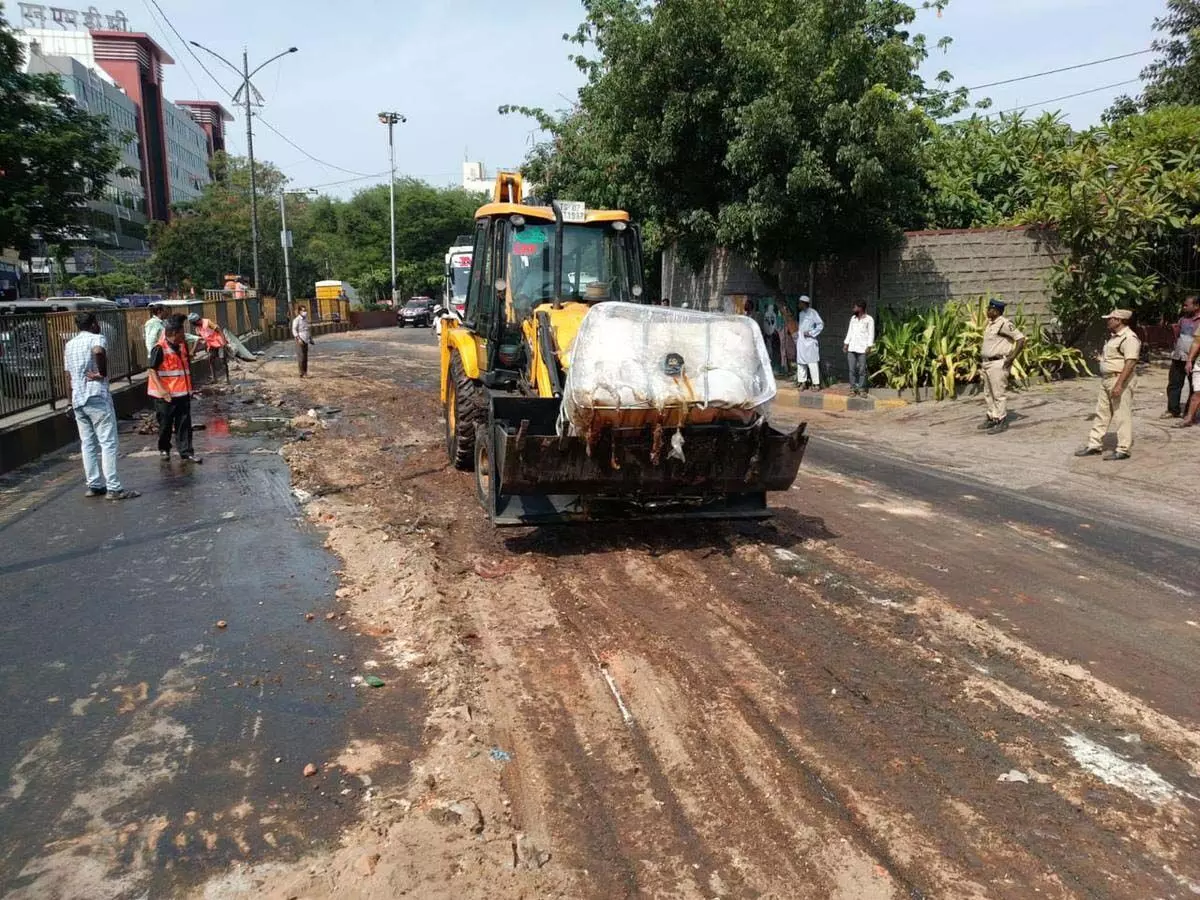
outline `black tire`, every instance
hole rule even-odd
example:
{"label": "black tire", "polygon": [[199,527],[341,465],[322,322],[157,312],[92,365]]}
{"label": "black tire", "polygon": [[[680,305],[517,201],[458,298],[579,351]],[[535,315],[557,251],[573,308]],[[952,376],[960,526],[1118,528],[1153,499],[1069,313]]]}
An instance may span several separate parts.
{"label": "black tire", "polygon": [[476,432],[474,452],[474,468],[476,491],[478,499],[489,518],[494,518],[497,504],[497,495],[491,435],[486,425],[479,425]]}
{"label": "black tire", "polygon": [[398,320],[398,324],[397,322],[399,328],[404,328],[406,323],[402,320]]}
{"label": "black tire", "polygon": [[470,471],[474,468],[475,454],[475,436],[477,426],[487,424],[487,407],[485,391],[482,384],[467,377],[460,355],[453,351],[450,362],[447,395],[444,413],[448,462],[459,470]]}

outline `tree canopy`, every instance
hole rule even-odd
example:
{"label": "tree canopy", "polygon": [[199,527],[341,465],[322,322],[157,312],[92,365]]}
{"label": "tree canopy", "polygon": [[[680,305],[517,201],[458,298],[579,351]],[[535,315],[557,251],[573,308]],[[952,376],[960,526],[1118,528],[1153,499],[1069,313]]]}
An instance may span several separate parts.
{"label": "tree canopy", "polygon": [[[288,229],[294,234],[290,260],[294,296],[308,296],[316,280],[330,278],[348,281],[369,301],[390,296],[389,198],[387,184],[362,190],[349,200],[298,193],[285,193]],[[151,234],[153,278],[170,287],[214,287],[223,283],[226,272],[246,273],[251,269],[250,193],[248,160],[219,153],[212,162],[214,180],[195,201],[177,206],[171,224],[156,226]],[[397,283],[401,295],[440,292],[444,253],[459,234],[470,232],[479,197],[461,190],[435,188],[418,180],[404,179],[396,183]],[[285,288],[278,193],[287,187],[287,179],[274,165],[256,160],[260,240],[261,291],[281,296]]]}
{"label": "tree canopy", "polygon": [[716,243],[740,252],[764,271],[784,256],[810,258],[892,238],[921,209],[924,186],[922,150],[935,117],[962,106],[962,95],[946,91],[948,72],[927,86],[917,71],[929,53],[924,37],[910,31],[917,10],[897,0],[687,0],[650,4],[632,0],[585,0],[586,21],[570,39],[581,48],[575,60],[587,77],[575,109],[561,116],[523,107],[503,107],[535,116],[552,136],[527,162],[527,173],[550,193],[599,205],[626,207],[647,223],[652,244],[675,244],[695,263]]}
{"label": "tree canopy", "polygon": [[59,243],[76,227],[78,211],[90,200],[100,199],[121,157],[105,117],[88,114],[66,93],[57,74],[30,74],[22,72],[23,50],[0,8],[0,247],[13,247],[27,254],[36,235],[51,244]]}

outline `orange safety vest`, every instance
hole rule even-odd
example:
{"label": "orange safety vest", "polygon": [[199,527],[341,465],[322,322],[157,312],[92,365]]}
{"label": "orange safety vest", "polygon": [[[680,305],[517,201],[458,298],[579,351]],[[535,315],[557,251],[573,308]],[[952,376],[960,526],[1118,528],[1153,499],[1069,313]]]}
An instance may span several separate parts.
{"label": "orange safety vest", "polygon": [[189,355],[185,341],[176,349],[171,346],[164,336],[156,343],[163,351],[162,365],[157,369],[151,369],[148,378],[148,392],[150,396],[164,400],[191,395],[192,389]]}
{"label": "orange safety vest", "polygon": [[218,349],[226,346],[227,340],[219,327],[209,319],[203,318],[198,324],[197,329],[199,335],[208,349]]}

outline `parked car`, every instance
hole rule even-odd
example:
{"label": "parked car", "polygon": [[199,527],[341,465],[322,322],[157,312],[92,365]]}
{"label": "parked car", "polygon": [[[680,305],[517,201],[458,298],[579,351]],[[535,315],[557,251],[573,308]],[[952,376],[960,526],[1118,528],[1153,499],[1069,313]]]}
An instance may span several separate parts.
{"label": "parked car", "polygon": [[417,297],[409,300],[397,313],[397,325],[402,328],[406,326],[421,327],[429,327],[433,326],[435,302],[431,299],[426,297]]}
{"label": "parked car", "polygon": [[[49,399],[52,391],[50,363],[46,358],[47,342],[47,324],[41,317],[54,312],[76,312],[84,310],[113,311],[118,309],[117,304],[104,298],[88,297],[53,297],[43,300],[29,299],[0,303],[0,395],[9,397]],[[107,316],[101,320],[101,330],[111,349],[118,346],[119,330]],[[60,336],[64,343],[75,333],[73,328]]]}

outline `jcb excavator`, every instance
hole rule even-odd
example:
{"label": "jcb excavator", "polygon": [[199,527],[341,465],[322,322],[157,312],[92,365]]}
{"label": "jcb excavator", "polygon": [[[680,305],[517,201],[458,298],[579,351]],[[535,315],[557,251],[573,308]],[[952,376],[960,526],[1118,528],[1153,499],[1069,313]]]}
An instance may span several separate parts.
{"label": "jcb excavator", "polygon": [[[766,492],[788,490],[796,476],[807,441],[804,425],[786,434],[770,425],[760,409],[735,402],[710,402],[723,365],[726,384],[744,384],[742,368],[757,368],[754,384],[774,395],[773,375],[741,360],[767,360],[761,334],[749,319],[645,306],[640,232],[626,212],[588,209],[577,203],[524,201],[520,174],[499,173],[491,201],[477,211],[466,311],[461,322],[445,319],[441,334],[441,389],[449,463],[474,472],[478,498],[495,525],[526,525],[598,519],[763,517],[767,515]],[[603,374],[603,387],[565,408],[564,392],[571,396],[572,362],[608,353],[634,354],[609,366],[603,359],[587,369]],[[622,332],[589,327],[611,312]],[[751,349],[730,363],[720,347],[735,345]],[[668,385],[651,403],[649,381]],[[689,315],[686,324],[670,318]]]}

